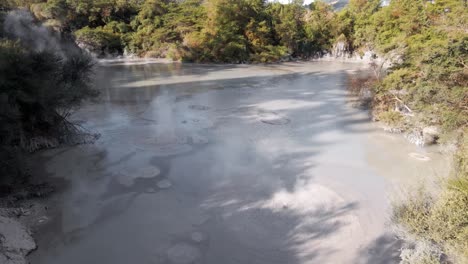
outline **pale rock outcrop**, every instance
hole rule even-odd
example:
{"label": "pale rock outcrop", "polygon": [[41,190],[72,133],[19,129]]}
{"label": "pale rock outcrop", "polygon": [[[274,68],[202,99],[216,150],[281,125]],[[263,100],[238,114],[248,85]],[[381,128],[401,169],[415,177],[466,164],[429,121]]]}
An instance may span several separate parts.
{"label": "pale rock outcrop", "polygon": [[32,251],[36,248],[36,244],[29,231],[21,223],[14,219],[2,216],[0,216],[0,263],[5,264],[24,264],[28,263],[25,257]]}

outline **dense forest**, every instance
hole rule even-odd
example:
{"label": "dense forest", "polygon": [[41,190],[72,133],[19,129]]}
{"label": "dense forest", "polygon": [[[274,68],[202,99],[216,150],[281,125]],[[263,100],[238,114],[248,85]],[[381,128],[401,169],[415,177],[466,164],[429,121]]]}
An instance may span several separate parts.
{"label": "dense forest", "polygon": [[[360,56],[371,53],[381,65],[386,62],[392,65],[386,69],[374,64],[375,76],[354,83],[357,88],[370,90],[372,94],[371,106],[375,118],[408,134],[424,137],[424,129],[437,131],[428,143],[456,142],[458,149],[454,175],[444,188],[443,194],[436,198],[427,198],[427,193],[418,193],[405,204],[396,206],[394,220],[404,226],[410,234],[418,237],[430,244],[436,244],[440,251],[462,261],[468,259],[468,131],[468,67],[466,62],[468,55],[468,16],[466,0],[393,0],[383,7],[380,0],[352,0],[342,10],[334,10],[333,6],[320,1],[307,5],[297,0],[287,4],[262,0],[49,0],[7,0],[0,3],[2,21],[9,10],[20,8],[30,11],[35,19],[66,39],[71,39],[81,48],[99,56],[124,54],[142,57],[170,58],[186,62],[257,63],[276,62],[293,58],[306,59],[330,54],[341,57]],[[89,73],[92,64],[90,58],[80,52],[65,57],[50,50],[37,51],[26,43],[13,40],[0,26],[0,93],[2,101],[2,110],[0,134],[2,145],[15,146],[21,145],[35,133],[50,134],[51,128],[59,127],[64,128],[68,107],[96,94],[88,85]],[[427,258],[422,263],[439,263],[440,254],[432,250]],[[414,263],[415,255],[407,254],[408,263]],[[43,75],[52,76],[45,81]]]}

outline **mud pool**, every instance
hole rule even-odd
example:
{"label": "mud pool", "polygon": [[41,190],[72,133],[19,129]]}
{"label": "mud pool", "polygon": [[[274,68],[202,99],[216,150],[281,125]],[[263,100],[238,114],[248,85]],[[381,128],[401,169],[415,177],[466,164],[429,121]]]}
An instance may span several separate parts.
{"label": "mud pool", "polygon": [[140,264],[225,264],[238,263],[242,264],[370,263],[397,263],[398,244],[389,234],[387,224],[392,193],[399,187],[443,176],[448,160],[434,149],[410,145],[402,137],[385,133],[371,123],[367,112],[351,106],[344,85],[346,74],[359,69],[362,65],[327,62],[305,63],[288,63],[277,65],[190,65],[174,63],[109,62],[98,67],[95,81],[101,92],[99,102],[89,103],[72,117],[90,131],[101,133],[101,137],[95,144],[50,150],[37,156],[44,174],[62,180],[66,187],[51,198],[50,217],[35,231],[39,249],[29,257],[32,264],[81,264],[85,263]]}

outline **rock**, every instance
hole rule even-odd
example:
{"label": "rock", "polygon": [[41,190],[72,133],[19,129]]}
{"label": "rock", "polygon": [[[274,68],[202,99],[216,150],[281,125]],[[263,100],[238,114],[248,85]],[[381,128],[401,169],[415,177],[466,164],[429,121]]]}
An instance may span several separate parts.
{"label": "rock", "polygon": [[169,259],[172,263],[179,264],[189,264],[193,263],[201,257],[201,253],[200,252],[197,248],[185,243],[181,243],[174,246],[169,249],[167,253]]}
{"label": "rock", "polygon": [[[27,262],[25,256],[35,249],[36,249],[36,244],[31,236],[29,231],[19,222],[12,218],[0,216],[0,240],[1,244],[0,251],[0,257],[1,263],[12,264],[26,264]],[[2,261],[6,259],[6,262]]]}
{"label": "rock", "polygon": [[440,131],[438,127],[434,126],[428,126],[430,127],[425,127],[422,132],[423,136],[424,145],[431,145],[437,143],[437,139],[438,140],[440,135]]}

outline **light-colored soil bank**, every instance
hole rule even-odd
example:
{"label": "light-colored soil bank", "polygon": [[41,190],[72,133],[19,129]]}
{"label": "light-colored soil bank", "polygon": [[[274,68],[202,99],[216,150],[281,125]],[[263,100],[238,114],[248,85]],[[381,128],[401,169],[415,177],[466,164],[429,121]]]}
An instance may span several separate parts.
{"label": "light-colored soil bank", "polygon": [[386,133],[372,124],[367,113],[350,105],[344,84],[346,74],[359,69],[362,65],[331,62],[289,63],[269,65],[194,65],[177,63],[153,64],[111,62],[99,67],[96,76],[98,86],[102,93],[99,102],[87,105],[73,116],[74,120],[103,136],[94,144],[51,150],[37,155],[49,176],[64,178],[70,186],[50,199],[53,209],[52,220],[35,234],[40,248],[29,257],[32,264],[79,263],[204,263],[208,264],[253,263],[288,263],[292,264],[323,263],[398,263],[399,245],[388,231],[389,197],[400,186],[444,175],[448,161],[434,148],[420,148],[406,142],[404,138]]}

